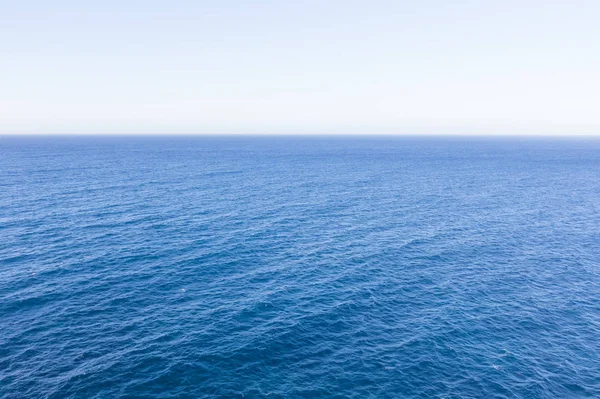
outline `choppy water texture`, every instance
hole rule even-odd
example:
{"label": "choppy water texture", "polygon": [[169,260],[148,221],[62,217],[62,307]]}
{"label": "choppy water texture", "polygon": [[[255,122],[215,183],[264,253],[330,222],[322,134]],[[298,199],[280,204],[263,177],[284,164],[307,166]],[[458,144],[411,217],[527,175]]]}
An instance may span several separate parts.
{"label": "choppy water texture", "polygon": [[377,139],[347,138],[4,138],[0,140],[0,397],[7,398],[431,398],[543,398],[600,397],[600,142],[589,140]]}

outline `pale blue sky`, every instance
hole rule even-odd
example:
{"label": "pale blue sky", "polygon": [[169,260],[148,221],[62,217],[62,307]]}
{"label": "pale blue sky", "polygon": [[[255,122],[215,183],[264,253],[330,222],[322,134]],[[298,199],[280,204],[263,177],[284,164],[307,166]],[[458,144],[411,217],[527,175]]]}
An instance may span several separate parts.
{"label": "pale blue sky", "polygon": [[515,134],[600,134],[600,0],[411,1],[371,0],[246,1],[236,0],[202,1],[62,1],[0,0],[0,133],[242,133]]}

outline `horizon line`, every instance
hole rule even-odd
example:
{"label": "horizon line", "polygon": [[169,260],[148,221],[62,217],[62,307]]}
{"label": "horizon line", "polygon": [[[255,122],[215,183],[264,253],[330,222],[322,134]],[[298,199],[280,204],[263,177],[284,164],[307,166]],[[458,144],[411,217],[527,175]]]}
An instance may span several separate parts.
{"label": "horizon line", "polygon": [[172,138],[217,138],[221,137],[226,138],[266,138],[270,137],[277,138],[293,137],[300,138],[333,138],[337,137],[341,138],[345,137],[368,138],[480,138],[545,138],[568,139],[600,139],[600,133],[594,134],[567,134],[545,133],[524,133],[520,134],[510,133],[403,133],[253,133],[134,133],[78,133],[66,132],[64,133],[0,133],[0,138],[26,138],[45,137],[49,138],[54,137],[100,137],[123,138],[141,137]]}

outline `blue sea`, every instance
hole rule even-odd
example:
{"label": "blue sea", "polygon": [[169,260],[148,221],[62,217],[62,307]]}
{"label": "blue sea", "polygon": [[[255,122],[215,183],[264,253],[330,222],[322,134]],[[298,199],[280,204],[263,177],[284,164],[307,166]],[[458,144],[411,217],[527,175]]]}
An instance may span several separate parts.
{"label": "blue sea", "polygon": [[160,399],[219,398],[600,398],[600,140],[532,138],[236,137],[106,137],[0,137],[0,398],[137,398]]}

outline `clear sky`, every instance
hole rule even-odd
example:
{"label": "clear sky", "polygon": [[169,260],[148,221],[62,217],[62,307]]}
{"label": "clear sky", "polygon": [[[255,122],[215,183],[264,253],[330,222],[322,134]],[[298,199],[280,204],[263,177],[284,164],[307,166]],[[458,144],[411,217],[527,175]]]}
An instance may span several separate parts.
{"label": "clear sky", "polygon": [[214,133],[491,134],[600,134],[600,0],[416,0],[300,0],[130,1],[0,0],[0,133]]}

